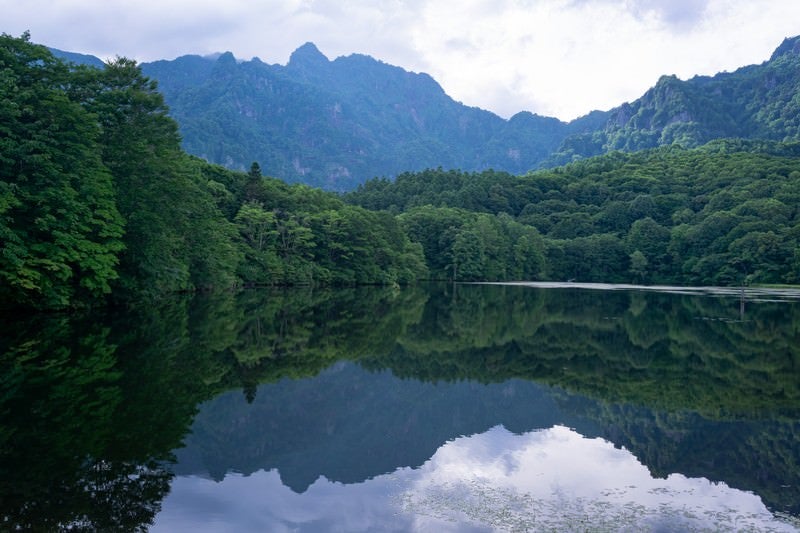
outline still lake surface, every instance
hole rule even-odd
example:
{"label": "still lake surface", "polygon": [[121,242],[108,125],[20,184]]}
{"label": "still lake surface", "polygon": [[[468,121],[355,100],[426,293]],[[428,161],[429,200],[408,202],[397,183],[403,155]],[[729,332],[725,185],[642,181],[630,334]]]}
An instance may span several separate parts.
{"label": "still lake surface", "polygon": [[588,285],[517,284],[438,286],[391,289],[253,291],[176,300],[160,306],[84,316],[3,317],[0,334],[0,529],[46,531],[66,529],[112,531],[800,531],[800,294],[793,291],[721,290]]}

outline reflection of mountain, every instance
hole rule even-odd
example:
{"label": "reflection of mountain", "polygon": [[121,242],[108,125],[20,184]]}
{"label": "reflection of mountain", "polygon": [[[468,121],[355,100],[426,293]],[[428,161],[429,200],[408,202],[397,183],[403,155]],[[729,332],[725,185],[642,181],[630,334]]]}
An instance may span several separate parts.
{"label": "reflection of mountain", "polygon": [[664,477],[676,472],[692,477],[705,477],[714,481],[723,481],[732,487],[756,492],[770,508],[800,516],[800,421],[751,420],[729,421],[708,420],[694,413],[682,412],[672,413],[656,412],[643,408],[633,408],[626,406],[602,406],[594,414],[583,413],[605,427],[604,436],[619,446],[627,448],[657,476]]}
{"label": "reflection of mountain", "polygon": [[477,434],[500,424],[517,434],[562,423],[588,437],[600,436],[628,449],[658,477],[678,472],[691,477],[704,477],[745,490],[756,490],[771,507],[799,514],[800,490],[800,423],[769,421],[712,421],[690,413],[669,414],[640,407],[609,405],[528,382],[517,380],[485,385],[467,381],[430,383],[397,378],[386,372],[371,374],[351,364],[339,364],[316,377],[297,381],[285,381],[260,387],[255,403],[248,405],[239,393],[227,393],[202,406],[185,447],[177,452],[176,474],[210,475],[219,480],[230,470],[248,475],[260,470],[277,469],[285,486],[302,493],[320,476],[341,483],[357,483],[400,468],[421,466],[443,444],[460,436]]}
{"label": "reflection of mountain", "polygon": [[[257,291],[177,300],[163,306],[104,315],[35,317],[24,324],[4,317],[0,325],[0,518],[9,528],[46,529],[79,521],[109,528],[123,506],[130,522],[146,523],[160,505],[170,474],[157,466],[185,439],[194,447],[182,451],[178,472],[208,470],[218,479],[231,467],[245,472],[277,466],[288,485],[300,491],[321,474],[347,483],[425,461],[444,441],[502,424],[516,433],[561,422],[629,448],[656,473],[685,472],[758,492],[771,506],[799,512],[800,488],[800,305],[786,302],[747,303],[743,321],[738,299],[623,292],[542,290],[519,287],[460,286],[427,291],[367,288],[338,291]],[[200,403],[241,388],[205,405],[190,436],[184,436]],[[319,375],[315,380],[286,381]]]}
{"label": "reflection of mountain", "polygon": [[228,470],[249,474],[257,470],[278,468],[284,484],[301,493],[320,476],[343,483],[355,483],[406,466],[417,467],[430,458],[443,443],[460,436],[479,433],[500,424],[517,433],[561,423],[576,427],[589,434],[597,432],[593,425],[580,417],[562,415],[552,390],[532,383],[512,379],[502,384],[483,385],[473,382],[433,383],[397,378],[386,372],[371,373],[351,364],[338,364],[314,378],[262,386],[251,406],[237,393],[224,394],[203,406],[186,441],[187,448],[177,451],[176,474],[203,474],[207,473],[220,480]]}
{"label": "reflection of mountain", "polygon": [[703,479],[676,475],[656,479],[628,450],[617,448],[602,438],[586,438],[563,425],[516,435],[499,426],[477,435],[455,438],[443,444],[420,468],[402,468],[352,485],[319,479],[300,495],[283,485],[276,471],[259,471],[250,475],[232,474],[218,482],[197,476],[178,476],[154,525],[154,532],[186,531],[216,533],[223,515],[227,531],[384,531],[388,532],[427,531],[459,533],[473,531],[795,531],[800,522],[773,516],[757,495]]}

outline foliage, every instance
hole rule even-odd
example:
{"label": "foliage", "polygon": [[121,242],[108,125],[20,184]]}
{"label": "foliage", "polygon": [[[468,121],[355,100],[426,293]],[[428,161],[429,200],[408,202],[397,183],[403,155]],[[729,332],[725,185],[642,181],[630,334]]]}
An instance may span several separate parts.
{"label": "foliage", "polygon": [[234,287],[243,281],[249,284],[402,284],[428,276],[420,247],[410,242],[393,216],[347,205],[332,194],[304,186],[290,187],[276,180],[262,177],[259,163],[252,163],[248,174],[225,170],[183,153],[177,124],[168,116],[163,97],[134,61],[118,57],[100,69],[63,63],[25,36],[18,38],[3,36],[0,61],[3,124],[0,139],[0,234],[4,246],[0,258],[0,301],[3,307],[63,308],[100,303],[111,291],[114,301],[154,300],[172,292]]}
{"label": "foliage", "polygon": [[[617,152],[522,176],[489,170],[477,173],[438,169],[402,173],[394,182],[375,178],[343,198],[305,185],[289,185],[261,174],[271,160],[249,164],[247,173],[227,170],[183,153],[177,128],[156,85],[134,61],[119,57],[101,69],[64,64],[25,37],[3,37],[3,130],[0,175],[1,294],[3,307],[65,308],[101,302],[111,290],[117,300],[156,299],[170,292],[249,285],[309,285],[406,284],[423,278],[460,281],[526,279],[732,285],[756,283],[796,283],[800,277],[798,201],[800,145],[762,140],[717,140],[690,150],[673,145],[634,153]],[[384,75],[412,89],[420,83],[427,88],[413,96],[418,129],[455,139],[447,126],[420,112],[458,117],[454,109],[433,105],[447,98],[433,82],[358,56],[330,62],[309,44],[297,52],[288,66],[274,69],[255,61],[241,66],[226,54],[209,67],[199,58],[181,59],[193,76],[214,76],[213,90],[236,96],[240,83],[265,76],[280,86],[290,78],[295,90],[325,98],[320,88],[337,85],[355,100]],[[693,95],[705,92],[673,78],[664,78],[651,96],[662,107],[675,100],[708,111]],[[787,45],[767,65],[730,76],[784,72],[795,59],[794,48]],[[383,94],[373,94],[369,103],[383,109],[375,120],[390,121],[385,111],[398,97],[387,86]],[[176,75],[166,82],[193,95],[188,79]],[[603,118],[596,114],[577,121],[581,128],[595,127]],[[519,116],[508,122],[518,127],[539,121],[535,116]],[[482,135],[468,128],[461,133],[472,142]],[[661,110],[647,120],[668,120],[669,112]],[[646,146],[625,142],[614,147],[631,150]],[[424,145],[433,151],[439,142],[432,136]],[[366,70],[375,76],[369,83],[358,75]],[[702,81],[717,88],[724,78]],[[350,148],[336,147],[341,153],[362,154]],[[279,98],[295,98],[293,89]],[[349,98],[331,105],[351,105]]]}
{"label": "foliage", "polygon": [[[411,239],[422,244],[432,275],[440,277],[452,260],[453,232],[482,218],[510,221],[526,231],[538,230],[535,249],[544,256],[536,270],[521,272],[533,279],[709,285],[735,285],[755,283],[796,283],[800,276],[797,262],[800,231],[800,195],[800,144],[763,141],[726,140],[712,142],[695,149],[668,147],[632,153],[618,152],[573,163],[559,169],[540,171],[517,177],[493,171],[470,173],[437,169],[400,175],[395,182],[379,179],[369,181],[344,198],[357,205],[400,213]],[[515,279],[508,270],[483,270],[480,279]],[[521,256],[500,260],[506,267],[517,265]],[[474,256],[480,258],[480,248],[472,238]],[[503,246],[504,237],[493,240]]]}
{"label": "foliage", "polygon": [[427,259],[432,279],[460,281],[526,279],[539,279],[544,265],[544,246],[541,236],[534,228],[520,224],[505,214],[494,216],[457,209],[426,206],[415,208],[400,216],[401,223],[413,242],[419,243]]}
{"label": "foliage", "polygon": [[154,82],[144,77],[135,62],[119,57],[103,69],[81,68],[75,74],[79,81],[78,94],[87,108],[97,116],[102,130],[101,144],[103,161],[114,177],[119,209],[126,221],[126,248],[121,257],[121,289],[138,297],[145,295],[157,296],[170,291],[233,285],[239,257],[234,242],[236,230],[217,209],[210,191],[191,174],[191,166],[181,149],[176,123],[167,116],[167,110]]}
{"label": "foliage", "polygon": [[122,248],[123,222],[117,207],[110,173],[101,161],[98,141],[101,131],[90,113],[68,95],[64,88],[73,82],[66,66],[53,58],[45,48],[30,43],[27,34],[18,39],[3,35],[0,39],[0,193],[0,300],[35,307],[62,308],[81,298],[95,298],[110,292],[112,283],[118,278],[118,254]]}

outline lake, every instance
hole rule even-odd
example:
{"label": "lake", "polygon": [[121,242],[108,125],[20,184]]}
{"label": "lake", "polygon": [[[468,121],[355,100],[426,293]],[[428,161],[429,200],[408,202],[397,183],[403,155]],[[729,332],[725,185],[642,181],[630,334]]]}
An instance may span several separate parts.
{"label": "lake", "polygon": [[475,285],[387,288],[260,290],[177,298],[161,305],[89,314],[3,318],[0,333],[0,502],[2,529],[124,531],[800,531],[800,292],[788,290],[698,289],[566,284]]}

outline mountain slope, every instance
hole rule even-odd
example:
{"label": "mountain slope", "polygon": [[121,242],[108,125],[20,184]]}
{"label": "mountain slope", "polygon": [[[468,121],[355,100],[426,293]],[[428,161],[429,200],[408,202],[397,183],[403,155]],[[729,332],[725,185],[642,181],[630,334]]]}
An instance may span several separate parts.
{"label": "mountain slope", "polygon": [[268,65],[257,59],[240,63],[228,52],[216,58],[185,56],[175,60],[143,64],[143,72],[157,80],[174,117],[180,124],[186,150],[214,162],[238,169],[247,169],[252,161],[258,161],[265,173],[293,182],[300,182],[335,190],[348,190],[372,177],[438,166],[471,170],[494,168],[520,174],[535,167],[571,133],[598,128],[602,115],[593,114],[570,125],[554,119],[521,112],[507,121],[482,109],[467,107],[451,99],[429,75],[408,72],[364,55],[353,55],[330,61],[309,42],[294,52],[286,66]]}
{"label": "mountain slope", "polygon": [[743,67],[732,73],[721,73],[712,77],[698,76],[684,82],[673,76],[662,76],[655,86],[634,102],[624,104],[610,111],[605,125],[596,131],[568,137],[557,151],[543,166],[554,166],[581,158],[617,150],[632,151],[666,145],[676,144],[686,147],[695,147],[717,138],[736,138],[788,141],[800,139],[800,37],[786,38],[767,62],[760,64]]}
{"label": "mountain slope", "polygon": [[70,52],[52,48],[48,48],[51,53],[56,57],[65,61],[80,65],[85,65],[97,68],[103,68],[105,64],[101,59],[91,55]]}
{"label": "mountain slope", "polygon": [[[674,76],[664,76],[640,98],[605,112],[597,111],[568,123],[522,111],[507,121],[493,113],[456,102],[427,74],[412,73],[364,55],[355,54],[330,61],[310,42],[295,50],[286,66],[270,65],[256,59],[242,63],[229,53],[206,57],[188,56],[141,65],[145,74],[157,80],[173,115],[180,125],[184,148],[190,153],[234,169],[246,169],[257,160],[266,174],[291,182],[299,182],[334,190],[349,190],[375,176],[395,176],[401,173],[439,167],[475,171],[492,169],[519,174],[617,150],[633,151],[666,145],[696,147],[718,138],[764,139],[782,141],[800,140],[800,37],[787,38],[766,62],[711,76],[698,76],[684,82]],[[59,56],[81,63],[98,64],[91,57],[55,51]]]}

